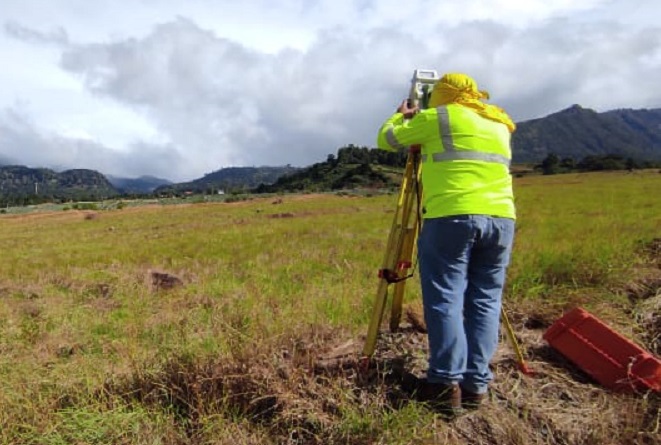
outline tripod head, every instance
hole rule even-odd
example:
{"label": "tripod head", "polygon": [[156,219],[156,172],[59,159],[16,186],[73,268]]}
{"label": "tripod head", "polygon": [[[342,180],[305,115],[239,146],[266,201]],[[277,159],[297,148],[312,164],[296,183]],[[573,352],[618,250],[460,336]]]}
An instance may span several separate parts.
{"label": "tripod head", "polygon": [[417,106],[421,109],[427,108],[432,89],[434,85],[439,79],[437,71],[424,69],[416,69],[413,74],[409,96],[409,102],[410,106]]}

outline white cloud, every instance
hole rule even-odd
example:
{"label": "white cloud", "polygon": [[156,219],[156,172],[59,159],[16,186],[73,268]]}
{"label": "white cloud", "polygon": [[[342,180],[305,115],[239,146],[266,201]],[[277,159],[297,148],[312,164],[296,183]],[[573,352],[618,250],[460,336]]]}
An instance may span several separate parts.
{"label": "white cloud", "polygon": [[110,174],[121,174],[135,177],[155,171],[164,176],[169,176],[167,172],[173,172],[173,166],[182,163],[183,157],[173,146],[166,144],[153,145],[148,143],[136,143],[122,151],[117,151],[91,139],[88,134],[80,134],[80,130],[68,131],[67,135],[38,131],[34,123],[26,116],[15,110],[7,110],[0,114],[0,147],[21,147],[18,151],[0,152],[0,158],[9,163],[19,163],[32,167],[49,167],[59,170],[73,168],[85,168],[98,170]]}
{"label": "white cloud", "polygon": [[14,21],[9,21],[5,23],[5,29],[8,35],[27,42],[40,43],[50,43],[58,45],[65,44],[68,42],[68,37],[66,31],[60,27],[53,29],[45,33],[25,27]]}
{"label": "white cloud", "polygon": [[116,175],[150,174],[184,181],[228,165],[305,165],[322,160],[348,142],[373,146],[376,129],[406,93],[410,76],[414,68],[470,72],[492,94],[493,102],[505,107],[518,120],[538,117],[578,103],[601,111],[619,107],[661,107],[661,92],[655,86],[661,62],[661,31],[654,21],[661,7],[651,0],[642,0],[627,8],[615,0],[496,1],[476,0],[462,2],[422,0],[403,2],[391,0],[247,0],[242,2],[150,0],[119,5],[112,0],[98,0],[92,10],[86,0],[28,2],[5,0],[0,15],[0,54],[14,69],[0,71],[0,142],[0,156],[33,165],[95,168]]}

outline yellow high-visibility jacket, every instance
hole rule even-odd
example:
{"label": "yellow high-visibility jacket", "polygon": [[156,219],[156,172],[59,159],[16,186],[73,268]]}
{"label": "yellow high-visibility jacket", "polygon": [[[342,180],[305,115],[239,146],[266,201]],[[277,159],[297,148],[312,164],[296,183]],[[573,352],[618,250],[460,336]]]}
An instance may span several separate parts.
{"label": "yellow high-visibility jacket", "polygon": [[410,120],[405,120],[403,114],[397,112],[385,122],[379,131],[377,144],[379,148],[391,151],[398,150],[407,150],[409,146],[418,144],[422,146],[421,152],[423,196],[423,218],[433,218],[456,215],[477,214],[516,219],[511,176],[509,169],[511,159],[510,132],[505,124],[482,117],[470,108],[455,104],[422,110]]}

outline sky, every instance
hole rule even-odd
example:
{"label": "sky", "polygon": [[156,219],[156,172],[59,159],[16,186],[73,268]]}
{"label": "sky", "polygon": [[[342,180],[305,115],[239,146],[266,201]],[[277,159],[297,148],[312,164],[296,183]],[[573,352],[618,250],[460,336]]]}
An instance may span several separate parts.
{"label": "sky", "polygon": [[0,163],[57,169],[85,168],[120,177],[154,176],[177,182],[192,180],[219,169],[234,166],[306,166],[322,161],[346,144],[375,147],[378,128],[408,94],[414,69],[469,73],[491,96],[490,102],[505,108],[516,122],[542,117],[577,104],[600,112],[620,108],[661,108],[661,1],[645,0],[257,0],[0,0]]}

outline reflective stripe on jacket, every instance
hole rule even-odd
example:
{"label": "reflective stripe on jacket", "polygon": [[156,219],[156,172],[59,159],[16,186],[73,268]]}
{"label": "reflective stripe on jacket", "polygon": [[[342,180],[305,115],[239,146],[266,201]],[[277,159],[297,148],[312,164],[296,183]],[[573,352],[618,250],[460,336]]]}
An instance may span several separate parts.
{"label": "reflective stripe on jacket", "polygon": [[515,210],[509,165],[511,160],[510,133],[506,125],[483,117],[465,106],[450,104],[442,107],[423,110],[410,120],[404,120],[402,113],[396,113],[384,123],[378,134],[378,147],[387,150],[407,150],[410,145],[422,144],[422,176],[425,218],[470,214],[481,214],[515,219]]}

